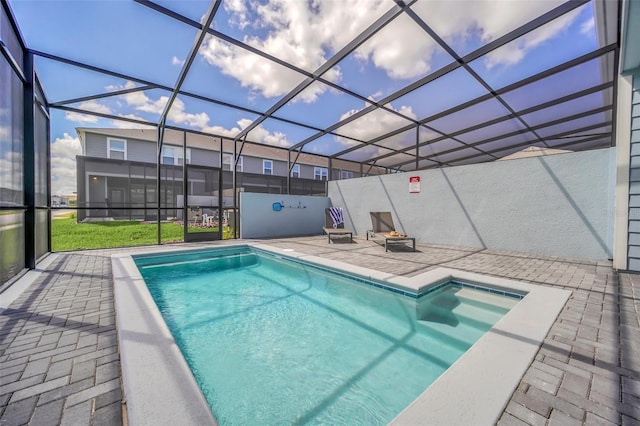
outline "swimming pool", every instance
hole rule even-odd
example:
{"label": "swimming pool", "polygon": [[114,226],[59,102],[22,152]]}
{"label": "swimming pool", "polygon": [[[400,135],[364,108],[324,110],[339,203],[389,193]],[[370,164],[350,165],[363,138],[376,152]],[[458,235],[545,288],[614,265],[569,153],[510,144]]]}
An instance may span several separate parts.
{"label": "swimming pool", "polygon": [[354,278],[247,247],[134,257],[148,288],[219,422],[223,424],[386,424],[419,395],[521,299],[521,294],[500,295],[458,283],[443,283],[426,294],[400,293],[377,282]]}
{"label": "swimming pool", "polygon": [[[417,294],[451,280],[478,285],[500,292],[505,291],[527,295],[487,332],[430,386],[390,422],[393,424],[441,424],[446,423],[469,424],[492,424],[499,418],[513,391],[531,362],[548,331],[571,292],[443,268],[439,268],[411,277],[404,277],[255,243],[245,243],[240,246],[251,246],[271,253],[309,262],[320,268],[353,272],[362,278],[408,294]],[[152,298],[140,273],[129,254],[112,255],[115,296],[124,396],[129,424],[146,424],[150,422],[192,424],[215,424],[215,420],[195,380]],[[149,248],[149,253],[169,252],[172,248]]]}

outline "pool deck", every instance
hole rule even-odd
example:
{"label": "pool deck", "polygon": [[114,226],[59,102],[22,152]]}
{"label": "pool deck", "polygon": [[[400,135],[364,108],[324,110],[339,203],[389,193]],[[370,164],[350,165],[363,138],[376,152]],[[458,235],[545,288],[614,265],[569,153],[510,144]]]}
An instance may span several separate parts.
{"label": "pool deck", "polygon": [[[439,267],[444,267],[566,289],[573,292],[506,408],[499,424],[563,425],[580,424],[640,425],[640,275],[619,273],[612,269],[611,263],[526,255],[500,251],[418,244],[416,253],[399,245],[386,253],[380,244],[357,236],[352,243],[327,244],[325,236],[262,240],[266,244],[398,275],[411,276]],[[113,287],[110,255],[116,253],[137,253],[140,248],[59,253],[50,256],[40,270],[28,274],[32,282],[0,315],[0,425],[44,424],[113,425],[122,424],[122,405],[119,355],[116,335]],[[8,297],[10,289],[0,296],[0,306]],[[170,247],[203,246],[194,244],[179,244]]]}

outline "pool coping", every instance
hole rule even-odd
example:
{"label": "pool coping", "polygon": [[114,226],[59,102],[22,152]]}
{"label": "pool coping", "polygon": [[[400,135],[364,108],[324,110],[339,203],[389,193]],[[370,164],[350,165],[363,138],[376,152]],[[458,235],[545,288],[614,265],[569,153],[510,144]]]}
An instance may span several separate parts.
{"label": "pool coping", "polygon": [[[411,277],[405,277],[274,247],[261,243],[244,242],[212,245],[207,248],[250,246],[282,256],[303,260],[322,267],[343,271],[383,283],[393,288],[420,292],[449,280],[453,280],[495,289],[528,294],[514,308],[480,339],[414,401],[392,420],[390,424],[403,425],[426,424],[495,424],[502,414],[513,392],[531,363],[549,330],[571,294],[568,290],[545,287],[507,279],[446,268],[439,268]],[[113,254],[112,258],[116,316],[123,382],[123,400],[126,404],[129,424],[174,424],[213,425],[217,423],[188,366],[152,298],[130,254]],[[154,247],[136,253],[141,254],[199,250],[203,248]]]}

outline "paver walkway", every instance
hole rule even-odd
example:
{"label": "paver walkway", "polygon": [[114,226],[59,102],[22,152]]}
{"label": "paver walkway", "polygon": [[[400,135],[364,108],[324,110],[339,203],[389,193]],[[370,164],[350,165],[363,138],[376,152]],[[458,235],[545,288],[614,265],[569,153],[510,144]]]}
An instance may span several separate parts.
{"label": "paver walkway", "polygon": [[[514,253],[419,244],[415,253],[397,246],[387,253],[376,243],[356,237],[355,244],[328,244],[323,236],[263,241],[267,244],[400,275],[410,276],[441,266],[564,288],[572,290],[572,296],[556,321],[539,352],[505,409],[499,424],[607,424],[640,425],[640,275],[616,274],[608,262],[528,256]],[[112,425],[122,424],[119,359],[116,336],[110,254],[138,249],[118,249],[55,254],[56,259],[39,277],[0,317],[0,425],[45,424]]]}

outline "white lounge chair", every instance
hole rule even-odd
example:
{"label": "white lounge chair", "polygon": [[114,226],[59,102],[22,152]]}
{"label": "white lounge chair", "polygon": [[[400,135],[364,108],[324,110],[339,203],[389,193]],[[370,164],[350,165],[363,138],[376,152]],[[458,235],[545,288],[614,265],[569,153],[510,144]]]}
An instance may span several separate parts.
{"label": "white lounge chair", "polygon": [[334,207],[325,209],[325,226],[323,227],[323,231],[328,237],[328,243],[331,243],[331,236],[339,236],[343,237],[347,236],[350,238],[350,242],[353,242],[353,232],[344,228],[344,221],[342,217],[342,208],[332,208]]}

